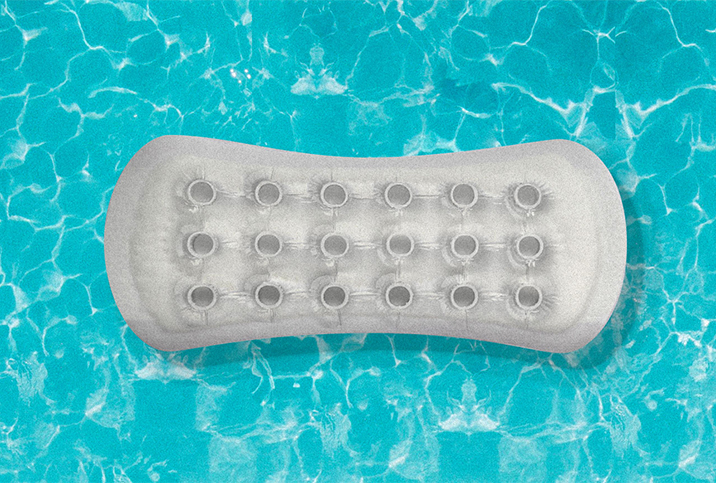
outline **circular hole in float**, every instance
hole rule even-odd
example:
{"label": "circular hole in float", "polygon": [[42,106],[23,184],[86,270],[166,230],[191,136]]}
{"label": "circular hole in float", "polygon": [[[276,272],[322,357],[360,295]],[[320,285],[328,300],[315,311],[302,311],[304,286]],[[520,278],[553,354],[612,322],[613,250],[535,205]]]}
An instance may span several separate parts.
{"label": "circular hole in float", "polygon": [[209,181],[199,179],[201,180],[195,180],[190,183],[187,188],[187,197],[189,201],[197,205],[209,205],[215,201],[217,194],[215,188]]}
{"label": "circular hole in float", "polygon": [[408,307],[413,302],[413,293],[409,286],[399,283],[391,284],[386,291],[386,301],[389,306],[394,309],[403,309]]}
{"label": "circular hole in float", "polygon": [[342,235],[333,233],[324,236],[321,241],[321,250],[324,256],[331,258],[338,258],[343,256],[347,253],[349,246],[347,238]]}
{"label": "circular hole in float", "polygon": [[269,232],[263,232],[258,235],[255,240],[254,247],[258,254],[265,257],[275,257],[282,249],[282,240],[276,235]]}
{"label": "circular hole in float", "polygon": [[535,235],[523,235],[517,241],[516,246],[517,254],[523,258],[529,260],[537,259],[543,252],[544,246],[541,238]]}
{"label": "circular hole in float", "polygon": [[394,257],[405,257],[411,254],[414,249],[414,242],[411,236],[400,234],[393,234],[389,236],[386,244],[386,248],[389,254]]}
{"label": "circular hole in float", "polygon": [[450,192],[450,199],[453,204],[459,208],[465,209],[474,206],[478,198],[478,192],[475,186],[465,183],[457,184],[453,186]]}
{"label": "circular hole in float", "polygon": [[386,203],[391,207],[397,209],[401,209],[407,207],[411,202],[413,197],[412,192],[407,185],[400,183],[391,183],[386,189],[384,195]]}
{"label": "circular hole in float", "polygon": [[346,306],[348,302],[348,294],[346,289],[339,285],[329,285],[324,287],[321,293],[321,301],[326,308],[337,310]]}
{"label": "circular hole in float", "polygon": [[539,307],[542,301],[542,293],[538,287],[531,285],[523,285],[516,290],[515,297],[515,303],[521,308],[525,310],[533,310]]}
{"label": "circular hole in float", "polygon": [[213,254],[216,249],[216,241],[212,236],[204,232],[198,232],[191,234],[187,241],[187,250],[192,257],[199,258],[203,258]]}
{"label": "circular hole in float", "polygon": [[283,293],[279,286],[271,283],[263,283],[256,288],[255,295],[255,299],[258,305],[266,309],[273,309],[277,307],[282,303],[283,297]]}
{"label": "circular hole in float", "polygon": [[478,253],[479,247],[479,242],[475,236],[467,234],[461,234],[454,237],[451,241],[450,247],[453,255],[459,259],[468,260],[474,257]]}
{"label": "circular hole in float", "polygon": [[257,202],[261,205],[267,207],[277,206],[281,201],[283,195],[281,187],[275,182],[264,180],[259,183],[256,187],[254,193]]}
{"label": "circular hole in float", "polygon": [[478,303],[478,294],[476,289],[472,286],[468,284],[454,286],[450,294],[450,299],[452,304],[455,308],[465,310],[473,308]]}
{"label": "circular hole in float", "polygon": [[197,285],[190,288],[187,294],[187,301],[192,308],[201,311],[207,310],[214,306],[217,299],[215,291],[212,287],[205,285]]}
{"label": "circular hole in float", "polygon": [[542,197],[540,190],[532,184],[521,184],[514,190],[514,199],[517,206],[526,210],[530,210],[535,208],[540,204]]}
{"label": "circular hole in float", "polygon": [[321,202],[328,208],[338,208],[344,205],[348,200],[348,194],[345,188],[342,184],[335,182],[331,182],[326,184],[321,188],[320,195]]}

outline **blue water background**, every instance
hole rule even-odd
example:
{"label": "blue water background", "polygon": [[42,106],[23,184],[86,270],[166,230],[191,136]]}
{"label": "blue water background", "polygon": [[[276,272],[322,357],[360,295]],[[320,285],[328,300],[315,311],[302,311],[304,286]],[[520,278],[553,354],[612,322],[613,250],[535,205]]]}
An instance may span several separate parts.
{"label": "blue water background", "polygon": [[[0,2],[0,482],[68,481],[161,482],[302,481],[373,482],[422,481],[692,482],[716,480],[716,81],[716,4],[703,2],[394,2],[363,2],[53,2]],[[602,157],[621,190],[628,226],[628,262],[621,300],[608,326],[594,342],[574,354],[554,355],[475,341],[420,336],[360,335],[274,339],[167,354],[150,349],[127,328],[112,299],[103,261],[103,230],[108,201],[122,168],[143,144],[166,133],[203,136],[301,152],[349,156],[393,156],[469,150],[558,138],[575,140]]]}

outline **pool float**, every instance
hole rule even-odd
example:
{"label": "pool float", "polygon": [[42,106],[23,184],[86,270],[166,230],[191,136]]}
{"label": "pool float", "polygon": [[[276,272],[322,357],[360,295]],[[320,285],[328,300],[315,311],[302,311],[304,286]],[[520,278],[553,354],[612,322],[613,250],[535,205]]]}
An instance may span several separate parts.
{"label": "pool float", "polygon": [[475,151],[390,158],[359,158],[312,155],[197,137],[163,136],[142,147],[124,168],[111,197],[105,228],[105,255],[108,278],[117,306],[129,326],[143,341],[160,350],[179,350],[252,339],[334,333],[408,333],[468,338],[552,352],[570,352],[590,343],[607,323],[620,296],[626,261],[626,225],[619,192],[607,168],[591,150],[571,141],[555,140]]}

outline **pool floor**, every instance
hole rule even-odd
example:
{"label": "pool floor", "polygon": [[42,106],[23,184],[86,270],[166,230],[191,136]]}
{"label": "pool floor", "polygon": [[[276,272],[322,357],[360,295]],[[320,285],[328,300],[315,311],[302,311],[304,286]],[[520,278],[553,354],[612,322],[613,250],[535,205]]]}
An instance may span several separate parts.
{"label": "pool floor", "polygon": [[[716,3],[686,2],[363,2],[356,2],[59,2],[6,1],[0,9],[0,482],[200,482],[258,481],[425,482],[679,482],[716,481]],[[167,134],[202,136],[301,152],[347,156],[395,156],[471,150],[558,138],[576,141],[596,152],[610,169],[623,198],[628,232],[628,261],[622,296],[606,329],[586,348],[565,356],[475,341],[421,336],[363,334],[262,340],[173,353],[153,351],[130,331],[116,308],[108,285],[103,254],[104,221],[111,192],[128,159],[149,140]]]}

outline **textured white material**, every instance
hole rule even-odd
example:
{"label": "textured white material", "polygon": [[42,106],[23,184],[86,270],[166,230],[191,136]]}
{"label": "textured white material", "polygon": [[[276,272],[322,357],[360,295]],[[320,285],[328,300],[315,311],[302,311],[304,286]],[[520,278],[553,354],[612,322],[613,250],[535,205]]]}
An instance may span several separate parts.
{"label": "textured white material", "polygon": [[133,331],[151,346],[164,350],[177,350],[256,338],[325,333],[362,332],[418,333],[478,339],[554,352],[574,351],[592,340],[608,321],[620,294],[626,259],[625,221],[619,193],[606,167],[593,152],[573,142],[556,140],[479,151],[398,158],[345,158],[300,154],[204,138],[166,136],[148,143],[129,161],[112,195],[105,228],[105,255],[109,280],[117,305]]}

